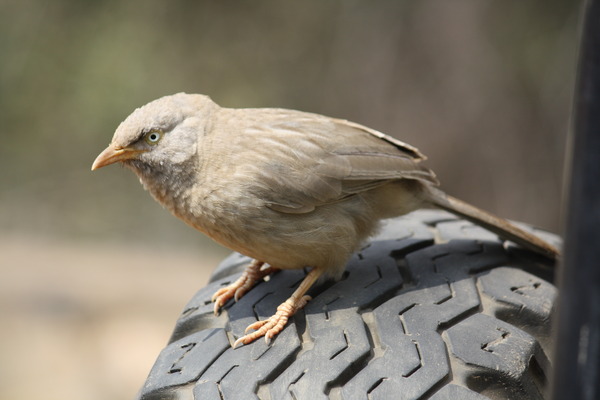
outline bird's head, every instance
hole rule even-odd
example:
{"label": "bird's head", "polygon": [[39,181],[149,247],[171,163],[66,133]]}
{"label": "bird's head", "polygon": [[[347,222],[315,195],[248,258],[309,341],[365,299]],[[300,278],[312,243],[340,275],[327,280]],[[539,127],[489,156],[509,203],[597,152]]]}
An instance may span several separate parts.
{"label": "bird's head", "polygon": [[188,161],[196,155],[198,138],[204,128],[212,110],[216,105],[207,96],[179,93],[174,95],[162,97],[137,109],[119,125],[110,144],[95,160],[92,166],[92,171],[114,163],[121,162],[134,170],[138,175],[143,176],[150,172],[159,173],[163,170],[171,169]]}

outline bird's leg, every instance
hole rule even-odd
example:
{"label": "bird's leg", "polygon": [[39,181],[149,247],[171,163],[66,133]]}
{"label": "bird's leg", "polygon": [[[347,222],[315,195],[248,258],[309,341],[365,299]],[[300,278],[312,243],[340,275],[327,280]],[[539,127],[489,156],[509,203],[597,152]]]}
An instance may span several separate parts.
{"label": "bird's leg", "polygon": [[213,295],[211,300],[215,302],[214,307],[214,312],[216,316],[219,312],[219,310],[229,299],[234,298],[236,302],[261,279],[270,274],[279,270],[270,266],[263,269],[264,262],[256,260],[253,260],[246,268],[242,275],[236,281],[229,285],[220,289]]}
{"label": "bird's leg", "polygon": [[240,344],[247,344],[264,335],[267,343],[282,330],[289,318],[294,315],[296,311],[301,310],[312,297],[305,294],[312,285],[323,273],[323,269],[313,268],[306,276],[298,287],[288,299],[277,308],[277,313],[266,320],[258,321],[248,326],[245,331],[256,330],[253,332],[237,339],[233,345],[234,348]]}

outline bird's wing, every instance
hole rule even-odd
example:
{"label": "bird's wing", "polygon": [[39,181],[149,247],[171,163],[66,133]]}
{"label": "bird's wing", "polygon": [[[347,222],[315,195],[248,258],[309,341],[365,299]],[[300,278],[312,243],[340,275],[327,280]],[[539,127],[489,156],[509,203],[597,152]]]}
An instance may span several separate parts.
{"label": "bird's wing", "polygon": [[352,122],[288,110],[263,110],[263,118],[257,118],[241,133],[253,149],[253,163],[247,167],[252,176],[250,189],[266,201],[268,207],[281,212],[292,213],[303,213],[312,211],[317,206],[339,201],[351,196],[375,188],[395,179],[415,179],[431,185],[437,185],[437,180],[433,172],[418,163],[426,158],[415,148],[389,136]]}

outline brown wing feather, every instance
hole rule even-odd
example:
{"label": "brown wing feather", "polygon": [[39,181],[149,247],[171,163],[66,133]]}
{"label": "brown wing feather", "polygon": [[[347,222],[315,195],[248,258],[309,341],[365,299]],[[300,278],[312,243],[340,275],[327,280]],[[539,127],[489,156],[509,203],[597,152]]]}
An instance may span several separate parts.
{"label": "brown wing feather", "polygon": [[269,207],[278,211],[292,213],[309,212],[318,206],[339,201],[349,196],[369,190],[396,179],[413,179],[437,186],[437,180],[433,172],[418,163],[425,158],[416,148],[376,131],[352,122],[289,110],[262,109],[261,118],[255,120],[242,133],[256,151],[252,168],[252,190],[258,192]]}

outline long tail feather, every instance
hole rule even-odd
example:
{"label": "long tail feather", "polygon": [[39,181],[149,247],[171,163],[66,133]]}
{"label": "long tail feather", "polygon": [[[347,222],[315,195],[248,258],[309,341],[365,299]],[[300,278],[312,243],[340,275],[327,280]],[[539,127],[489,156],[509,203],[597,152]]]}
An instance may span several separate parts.
{"label": "long tail feather", "polygon": [[554,246],[531,233],[524,230],[509,221],[489,213],[465,202],[434,189],[431,193],[429,200],[435,206],[458,215],[497,234],[501,237],[512,241],[528,249],[555,259],[560,255],[559,250]]}

